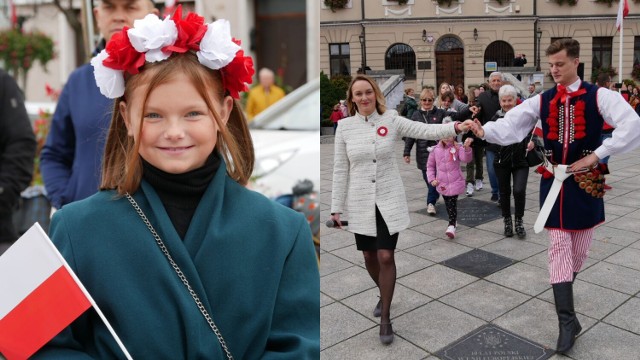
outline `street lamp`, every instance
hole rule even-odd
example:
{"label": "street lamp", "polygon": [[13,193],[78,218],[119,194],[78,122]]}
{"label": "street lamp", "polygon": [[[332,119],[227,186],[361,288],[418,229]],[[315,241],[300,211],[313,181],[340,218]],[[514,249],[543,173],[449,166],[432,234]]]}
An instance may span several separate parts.
{"label": "street lamp", "polygon": [[422,35],[421,37],[424,43],[425,42],[426,44],[427,38],[427,34],[426,29],[423,29],[422,31]]}
{"label": "street lamp", "polygon": [[477,28],[474,28],[473,31],[473,37],[474,41],[477,41],[478,37],[478,32]]}
{"label": "street lamp", "polygon": [[361,67],[362,74],[366,74],[366,46],[365,42],[366,42],[364,29],[364,27],[358,37],[361,45],[361,51],[362,53],[361,58],[362,62]]}
{"label": "street lamp", "polygon": [[537,43],[537,52],[536,57],[537,55],[536,63],[537,63],[536,67],[536,71],[541,71],[540,51],[540,43],[542,35],[542,32],[540,28],[538,27],[536,31]]}

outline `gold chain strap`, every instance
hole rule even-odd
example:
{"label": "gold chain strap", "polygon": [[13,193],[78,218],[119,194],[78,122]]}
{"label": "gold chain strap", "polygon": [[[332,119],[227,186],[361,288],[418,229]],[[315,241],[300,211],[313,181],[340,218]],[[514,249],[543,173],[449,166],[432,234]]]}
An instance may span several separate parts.
{"label": "gold chain strap", "polygon": [[147,218],[142,210],[132,196],[126,193],[126,197],[141,218],[152,234],[157,244],[160,248],[182,282],[186,287],[196,304],[198,308],[213,331],[217,338],[226,355],[228,360],[232,360],[234,359],[228,348],[224,339],[220,331],[207,311],[196,293],[190,285],[188,280],[170,254],[167,248]]}

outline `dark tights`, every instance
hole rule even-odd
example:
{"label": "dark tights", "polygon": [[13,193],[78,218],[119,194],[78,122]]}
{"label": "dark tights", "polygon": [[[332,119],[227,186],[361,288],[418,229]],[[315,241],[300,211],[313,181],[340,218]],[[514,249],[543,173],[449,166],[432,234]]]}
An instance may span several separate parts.
{"label": "dark tights", "polygon": [[381,317],[381,323],[386,323],[390,322],[390,308],[393,297],[396,279],[396,267],[394,257],[394,250],[386,249],[379,249],[377,250],[367,250],[363,251],[366,269],[373,280],[380,290],[380,294],[382,302]]}

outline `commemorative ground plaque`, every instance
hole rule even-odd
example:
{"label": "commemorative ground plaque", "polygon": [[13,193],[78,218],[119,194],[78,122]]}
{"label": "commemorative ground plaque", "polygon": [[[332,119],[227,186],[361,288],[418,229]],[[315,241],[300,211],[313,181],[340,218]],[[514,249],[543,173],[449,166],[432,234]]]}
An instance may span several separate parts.
{"label": "commemorative ground plaque", "polygon": [[441,359],[446,360],[546,360],[554,354],[554,350],[547,348],[520,336],[503,329],[492,324],[487,324],[473,331],[457,341],[435,354]]}
{"label": "commemorative ground plaque", "polygon": [[442,262],[443,265],[476,277],[482,278],[509,266],[515,262],[515,261],[509,258],[479,249],[474,249],[472,250],[449,259]]}
{"label": "commemorative ground plaque", "polygon": [[[473,227],[495,220],[502,217],[500,209],[494,202],[485,201],[471,198],[460,198],[457,203],[457,221],[458,223],[466,226]],[[448,215],[444,204],[442,202],[436,205],[436,217],[446,220],[448,220]],[[426,208],[424,208],[416,212],[427,216]]]}

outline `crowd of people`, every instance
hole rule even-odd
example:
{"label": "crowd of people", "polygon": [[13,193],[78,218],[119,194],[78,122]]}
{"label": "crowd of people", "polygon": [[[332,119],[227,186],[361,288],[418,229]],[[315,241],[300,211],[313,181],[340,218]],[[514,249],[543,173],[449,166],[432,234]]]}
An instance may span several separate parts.
{"label": "crowd of people", "polygon": [[[538,144],[543,147],[543,163],[536,169],[540,176],[540,212],[534,230],[546,228],[549,239],[549,281],[552,285],[559,329],[556,351],[563,354],[570,350],[582,328],[574,312],[573,283],[587,257],[595,227],[604,222],[605,166],[599,163],[608,156],[630,151],[640,145],[640,118],[630,104],[635,89],[629,89],[629,101],[617,92],[581,80],[578,76],[580,44],[574,39],[561,39],[552,43],[546,51],[555,86],[543,92],[530,85],[528,97],[521,97],[514,87],[505,83],[501,72],[491,73],[486,84],[470,90],[465,99],[464,92],[443,82],[436,91],[427,87],[420,92],[420,106],[409,119],[386,107],[384,98],[375,82],[365,75],[354,76],[347,93],[348,117],[342,119],[336,133],[332,191],[331,218],[340,228],[342,215],[346,213],[349,219],[347,230],[354,233],[357,249],[363,252],[366,269],[379,290],[380,298],[372,313],[380,318],[379,340],[384,344],[392,343],[391,311],[396,271],[394,254],[399,232],[409,227],[409,219],[404,188],[400,176],[393,144],[397,137],[405,136],[404,162],[409,163],[411,148],[416,144],[416,161],[427,185],[426,205],[428,214],[435,215],[435,203],[441,194],[449,217],[445,233],[450,239],[455,238],[458,196],[466,192],[468,196],[483,188],[482,157],[484,153],[493,201],[500,207],[504,222],[504,236],[523,238],[527,236],[523,220],[530,163],[526,156]],[[512,218],[510,197],[514,196],[516,217]],[[460,162],[467,162],[467,177],[463,177]],[[610,135],[602,132],[606,125],[611,128]]]}

